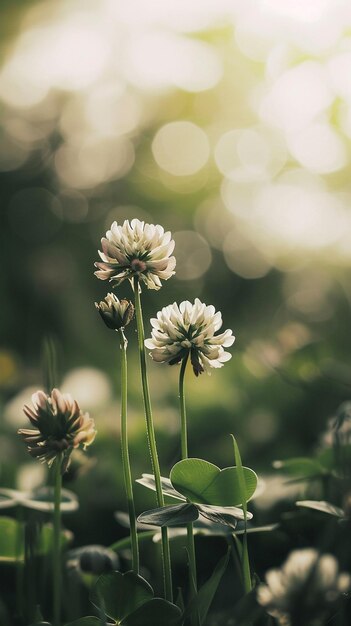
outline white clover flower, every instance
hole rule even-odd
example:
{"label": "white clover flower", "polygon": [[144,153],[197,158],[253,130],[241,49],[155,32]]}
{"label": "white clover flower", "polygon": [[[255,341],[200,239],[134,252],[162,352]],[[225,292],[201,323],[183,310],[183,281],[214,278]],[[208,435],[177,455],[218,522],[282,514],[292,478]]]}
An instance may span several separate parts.
{"label": "white clover flower", "polygon": [[167,280],[175,274],[174,269],[176,265],[175,257],[171,256],[175,244],[170,232],[165,232],[162,226],[145,223],[137,219],[133,219],[130,224],[126,219],[122,226],[114,222],[106,234],[106,238],[102,238],[102,252],[98,251],[102,261],[94,263],[98,270],[94,273],[100,280],[108,280],[116,285],[120,284],[126,279],[132,280],[136,275],[149,289],[159,289],[162,285],[161,280]]}
{"label": "white clover flower", "polygon": [[334,556],[327,554],[321,555],[313,548],[292,551],[281,569],[271,569],[266,574],[266,584],[259,585],[257,593],[257,599],[270,615],[276,618],[280,626],[294,626],[298,624],[308,624],[312,620],[324,615],[335,601],[339,598],[340,594],[350,590],[351,577],[345,573],[339,573],[338,563]]}
{"label": "white clover flower", "polygon": [[214,334],[222,327],[222,317],[220,312],[216,312],[212,305],[208,306],[196,298],[194,304],[188,301],[184,301],[178,306],[177,302],[164,308],[157,313],[157,319],[151,319],[152,331],[152,337],[145,341],[145,346],[151,350],[150,354],[154,361],[161,362],[167,362],[171,365],[178,363],[189,354],[195,375],[197,376],[204,371],[210,372],[210,368],[219,368],[231,358],[231,354],[224,351],[224,347],[230,347],[234,342],[235,338],[230,329],[219,335]]}

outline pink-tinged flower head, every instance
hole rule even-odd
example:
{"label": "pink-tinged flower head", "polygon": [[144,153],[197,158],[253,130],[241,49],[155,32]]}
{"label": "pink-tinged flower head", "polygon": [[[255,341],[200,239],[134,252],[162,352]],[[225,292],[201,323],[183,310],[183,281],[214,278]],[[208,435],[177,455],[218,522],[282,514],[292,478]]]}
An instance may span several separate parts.
{"label": "pink-tinged flower head", "polygon": [[25,406],[24,412],[35,429],[19,429],[18,433],[27,445],[28,451],[34,458],[38,458],[42,462],[46,462],[50,467],[58,455],[62,454],[66,461],[63,466],[67,468],[70,454],[74,448],[78,448],[80,444],[85,448],[93,442],[96,434],[94,420],[86,413],[82,413],[77,402],[68,394],[63,394],[57,389],[53,389],[49,396],[41,390],[32,395],[33,407]]}
{"label": "pink-tinged flower head", "polygon": [[135,276],[150,289],[159,289],[162,285],[161,280],[167,280],[174,275],[176,263],[175,257],[171,256],[175,245],[170,232],[165,232],[162,226],[145,223],[137,219],[133,219],[130,223],[127,219],[121,226],[114,222],[106,235],[101,241],[102,249],[99,253],[102,261],[94,263],[98,270],[94,273],[100,280],[108,280],[115,285],[119,285],[126,279],[132,281]]}
{"label": "pink-tinged flower head", "polygon": [[214,334],[222,327],[222,317],[220,312],[216,312],[212,305],[208,306],[196,298],[194,304],[188,301],[184,301],[178,306],[177,302],[164,308],[157,313],[157,318],[151,319],[152,331],[152,337],[145,341],[145,346],[151,350],[150,354],[154,361],[161,362],[166,362],[172,365],[178,363],[189,354],[196,377],[205,370],[208,374],[212,368],[219,368],[231,358],[231,354],[225,351],[224,347],[230,347],[234,342],[235,338],[230,329],[218,335]]}

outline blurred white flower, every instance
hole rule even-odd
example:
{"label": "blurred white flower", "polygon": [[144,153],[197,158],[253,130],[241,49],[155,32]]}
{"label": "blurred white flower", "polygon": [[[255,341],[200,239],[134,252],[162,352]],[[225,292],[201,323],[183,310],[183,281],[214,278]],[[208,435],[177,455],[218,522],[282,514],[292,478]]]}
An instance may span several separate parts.
{"label": "blurred white flower", "polygon": [[338,409],[335,416],[328,419],[326,430],[321,434],[320,443],[322,448],[350,444],[351,440],[351,402],[345,401]]}
{"label": "blurred white flower", "polygon": [[161,279],[166,280],[173,276],[176,263],[175,257],[171,255],[175,245],[170,232],[165,232],[162,226],[149,224],[134,218],[130,223],[126,219],[121,227],[114,221],[105,238],[101,238],[102,248],[99,252],[102,262],[94,263],[98,270],[94,273],[100,280],[108,280],[118,286],[127,278],[131,281],[135,276],[149,288],[158,290],[162,286]]}
{"label": "blurred white flower", "polygon": [[178,306],[177,302],[164,308],[157,313],[157,319],[151,319],[152,331],[152,337],[145,341],[145,346],[151,350],[150,354],[155,362],[167,362],[171,365],[178,363],[189,354],[195,375],[197,376],[204,371],[210,372],[210,368],[219,368],[231,358],[231,354],[224,351],[224,347],[228,347],[232,345],[235,339],[230,329],[221,334],[215,335],[216,331],[222,327],[222,317],[220,312],[216,312],[214,306],[208,306],[196,298],[194,304],[188,301],[184,301]]}
{"label": "blurred white flower", "polygon": [[64,378],[60,387],[63,393],[69,393],[77,400],[80,405],[84,406],[87,411],[93,413],[105,408],[111,401],[112,391],[110,381],[106,374],[97,368],[89,367],[80,367],[70,370]]}
{"label": "blurred white flower", "polygon": [[26,463],[20,466],[17,473],[16,480],[17,489],[22,492],[29,492],[40,487],[45,483],[47,476],[45,467],[41,465],[32,462],[30,463]]}
{"label": "blurred white flower", "polygon": [[266,609],[269,614],[276,618],[280,626],[294,626],[298,624],[306,624],[327,612],[331,604],[337,600],[341,593],[349,591],[351,583],[351,577],[345,573],[339,573],[338,563],[334,556],[327,554],[321,555],[313,548],[292,551],[281,569],[271,569],[266,574],[266,584],[259,585],[257,593],[258,602]]}
{"label": "blurred white flower", "polygon": [[8,401],[4,407],[3,414],[5,421],[13,428],[18,428],[26,424],[26,419],[23,413],[23,406],[29,402],[33,394],[38,390],[39,384],[26,387],[20,391]]}

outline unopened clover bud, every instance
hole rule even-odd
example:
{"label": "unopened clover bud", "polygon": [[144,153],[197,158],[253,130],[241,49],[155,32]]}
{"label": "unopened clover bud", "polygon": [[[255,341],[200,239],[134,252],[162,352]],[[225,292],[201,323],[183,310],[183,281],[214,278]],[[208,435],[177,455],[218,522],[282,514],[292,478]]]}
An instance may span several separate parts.
{"label": "unopened clover bud", "polygon": [[118,568],[119,562],[118,556],[112,551],[102,546],[96,545],[91,545],[80,549],[79,560],[79,566],[82,571],[96,575],[100,575],[116,569]]}
{"label": "unopened clover bud", "polygon": [[108,293],[104,300],[99,303],[95,303],[95,305],[100,314],[100,315],[107,327],[113,330],[119,330],[129,324],[133,317],[134,313],[134,308],[133,303],[125,299],[120,300],[112,293]]}
{"label": "unopened clover bud", "polygon": [[96,434],[94,420],[86,413],[82,412],[77,402],[68,394],[63,394],[57,389],[53,389],[50,395],[43,391],[39,391],[32,395],[32,407],[25,405],[24,412],[35,429],[19,429],[18,433],[27,445],[28,452],[33,457],[44,463],[45,462],[51,467],[56,458],[63,456],[62,473],[67,469],[72,451],[82,445],[84,449],[93,442]]}

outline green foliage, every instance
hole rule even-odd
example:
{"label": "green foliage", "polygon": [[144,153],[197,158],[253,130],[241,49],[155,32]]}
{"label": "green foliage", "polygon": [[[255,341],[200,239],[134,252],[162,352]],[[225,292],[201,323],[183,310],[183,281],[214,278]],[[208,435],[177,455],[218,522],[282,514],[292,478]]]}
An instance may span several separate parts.
{"label": "green foliage", "polygon": [[228,550],[225,556],[222,557],[213,572],[211,576],[201,588],[192,600],[186,610],[185,615],[190,617],[190,619],[198,619],[200,624],[200,625],[204,624],[215,594],[228,564],[230,551]]}
{"label": "green foliage", "polygon": [[[244,519],[244,514],[242,509],[235,507],[221,507],[209,505],[202,505],[190,503],[186,503],[179,505],[172,505],[158,508],[142,513],[138,518],[138,522],[163,527],[182,526],[195,521],[201,516],[213,523],[228,526],[232,529],[231,530],[235,529],[238,521]],[[248,519],[252,518],[252,514],[248,513]]]}
{"label": "green foliage", "polygon": [[[24,562],[24,539],[25,525],[12,518],[6,517],[0,517],[0,562],[5,563],[14,564],[17,562]],[[37,555],[44,555],[48,554],[52,551],[53,541],[53,528],[51,524],[46,524],[40,527],[37,546]],[[68,544],[72,536],[68,530],[61,533],[61,546],[64,547]]]}
{"label": "green foliage", "polygon": [[[98,609],[122,626],[163,626],[167,625],[172,626],[180,622],[181,612],[178,607],[165,600],[158,598],[153,598],[153,589],[144,578],[131,571],[124,574],[113,572],[100,577],[91,593],[91,600]],[[75,622],[70,626],[95,626],[96,622],[80,623]],[[94,618],[84,618],[89,621]]]}
{"label": "green foliage", "polygon": [[343,445],[339,444],[333,447],[327,448],[321,452],[318,457],[319,461],[323,467],[325,471],[331,473],[338,474],[341,467],[345,469],[350,469],[351,463],[351,445],[349,444]]}
{"label": "green foliage", "polygon": [[66,626],[101,626],[101,621],[98,617],[94,617],[90,616],[91,617],[81,617],[81,618],[67,624],[64,625]]}
{"label": "green foliage", "polygon": [[278,460],[273,463],[273,467],[283,472],[288,475],[299,477],[304,477],[309,478],[318,476],[324,473],[325,469],[321,463],[316,459],[301,457],[298,457],[285,460]]}
{"label": "green foliage", "polygon": [[[228,526],[232,529],[236,529],[237,521],[242,520],[244,516],[242,509],[235,507],[221,507],[210,505],[196,505],[201,515],[210,521],[216,524],[220,524]],[[249,517],[252,518],[252,514],[250,512]]]}
{"label": "green foliage", "polygon": [[246,496],[245,477],[238,445],[234,436],[232,434],[235,461],[237,464],[241,502],[244,514],[244,533],[241,554],[242,568],[245,591],[246,593],[250,592],[252,587],[251,582],[251,577],[249,560],[247,542],[247,535],[246,531],[247,519],[247,507]]}
{"label": "green foliage", "polygon": [[297,506],[311,509],[324,513],[325,513],[338,518],[342,519],[346,518],[343,509],[325,501],[303,500],[305,501],[297,501],[296,504]]}
{"label": "green foliage", "polygon": [[153,592],[152,588],[145,579],[131,571],[124,574],[117,572],[101,575],[91,593],[91,602],[98,608],[102,609],[107,615],[118,622],[123,620],[140,606],[153,597]]}
{"label": "green foliage", "polygon": [[237,469],[238,481],[240,496],[240,504],[243,508],[245,523],[247,518],[247,490],[246,486],[244,469],[242,465],[241,457],[239,449],[235,437],[231,435],[232,437],[234,448],[235,461],[237,465]]}
{"label": "green foliage", "polygon": [[[164,497],[169,497],[174,499],[186,501],[185,500],[184,496],[176,491],[173,487],[170,479],[161,476],[161,484]],[[149,474],[143,473],[141,479],[137,479],[136,482],[142,485],[151,490],[156,491],[156,486],[155,479],[153,474]]]}
{"label": "green foliage", "polygon": [[141,514],[138,518],[138,522],[144,523],[161,527],[168,526],[180,526],[196,520],[199,514],[196,506],[190,503],[185,503],[183,504],[166,506],[147,511]]}
{"label": "green foliage", "polygon": [[121,625],[130,626],[174,626],[180,623],[181,617],[181,612],[179,608],[167,601],[160,598],[155,598],[140,607],[125,620],[121,622]]}
{"label": "green foliage", "polygon": [[[222,470],[205,460],[194,458],[190,458],[178,462],[172,469],[170,476],[173,487],[192,502],[196,503],[223,506],[235,506],[242,504],[242,498],[239,480],[239,472],[237,467],[228,467]],[[257,477],[254,471],[245,467],[243,469],[245,481],[245,495],[246,501],[250,499],[254,493],[257,485]]]}

